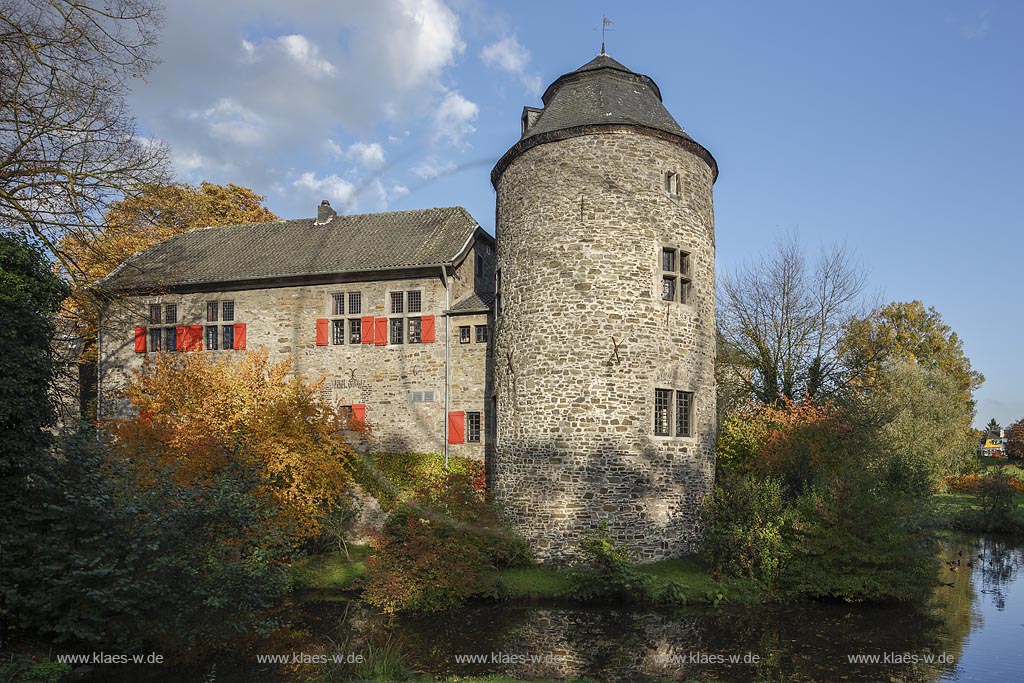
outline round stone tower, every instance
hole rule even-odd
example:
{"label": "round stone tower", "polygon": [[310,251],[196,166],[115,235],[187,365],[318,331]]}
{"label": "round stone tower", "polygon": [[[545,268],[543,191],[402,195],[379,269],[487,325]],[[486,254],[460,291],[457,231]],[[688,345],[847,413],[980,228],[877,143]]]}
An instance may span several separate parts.
{"label": "round stone tower", "polygon": [[660,90],[651,78],[635,73],[604,53],[551,84],[542,97],[544,108],[524,108],[521,139],[502,156],[490,175],[497,194],[497,279],[494,381],[495,449],[491,466],[493,492],[542,560],[562,561],[575,555],[580,538],[603,522],[637,560],[653,560],[693,551],[701,538],[701,512],[713,485],[715,431],[715,253],[712,190],[718,168],[711,154],[684,132],[663,105]]}

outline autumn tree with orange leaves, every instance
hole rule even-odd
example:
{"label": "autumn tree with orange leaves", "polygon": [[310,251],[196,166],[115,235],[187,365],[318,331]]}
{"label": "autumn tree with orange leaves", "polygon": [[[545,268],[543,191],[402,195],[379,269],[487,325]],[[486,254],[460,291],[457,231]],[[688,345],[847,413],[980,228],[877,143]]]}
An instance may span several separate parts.
{"label": "autumn tree with orange leaves", "polygon": [[207,354],[159,354],[135,375],[124,392],[139,417],[110,421],[114,455],[140,463],[153,462],[154,477],[172,471],[180,486],[204,486],[229,467],[240,466],[258,471],[262,482],[256,494],[273,502],[280,512],[275,524],[295,544],[317,536],[324,514],[339,500],[350,481],[356,455],[343,437],[351,425],[319,396],[322,381],[307,382],[293,375],[289,360],[272,365],[265,350],[257,350],[235,359]]}

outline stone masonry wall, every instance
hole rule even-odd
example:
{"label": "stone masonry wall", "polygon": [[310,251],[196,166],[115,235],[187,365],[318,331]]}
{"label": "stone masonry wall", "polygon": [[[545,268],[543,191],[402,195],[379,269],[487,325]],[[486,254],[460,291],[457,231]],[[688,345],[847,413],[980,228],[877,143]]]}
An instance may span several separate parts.
{"label": "stone masonry wall", "polygon": [[[442,452],[444,448],[445,412],[445,289],[439,272],[435,276],[254,289],[126,298],[113,305],[104,315],[100,346],[100,400],[104,416],[125,416],[130,408],[118,394],[134,370],[142,369],[145,358],[156,354],[134,352],[133,326],[148,326],[148,304],[157,302],[178,304],[178,325],[206,324],[206,302],[234,300],[234,322],[246,323],[247,349],[267,348],[271,362],[290,359],[295,372],[310,379],[325,377],[324,396],[338,405],[364,404],[376,447],[390,451]],[[342,316],[347,320],[368,316],[383,318],[435,315],[435,343],[389,345],[350,344],[347,325],[344,345],[335,345],[332,334],[327,346],[316,346],[316,319],[343,317],[332,315],[332,293],[361,293],[361,313]],[[451,383],[450,405],[452,410],[483,410],[488,343],[460,349],[457,325],[450,325],[450,334],[455,335],[450,347]],[[389,305],[391,291],[421,291],[422,313],[391,314]],[[483,459],[484,441],[451,447],[451,454]],[[473,269],[473,261],[467,258],[458,269]],[[487,314],[472,319],[475,324],[487,324]],[[218,350],[201,353],[238,354],[242,351]],[[424,400],[423,392],[433,392],[432,400]]]}
{"label": "stone masonry wall", "polygon": [[[558,561],[571,557],[581,536],[605,520],[618,540],[628,546],[637,560],[652,560],[686,553],[700,543],[703,503],[713,484],[715,428],[715,309],[712,171],[705,162],[676,143],[627,130],[579,136],[530,148],[507,168],[497,185],[498,264],[502,307],[495,324],[494,378],[498,410],[494,480],[494,492],[542,558]],[[656,437],[653,433],[655,388],[694,392],[693,437]],[[690,252],[692,285],[689,304],[663,302],[660,296],[660,251],[664,245]],[[665,191],[665,172],[678,172],[681,186],[677,196]]]}

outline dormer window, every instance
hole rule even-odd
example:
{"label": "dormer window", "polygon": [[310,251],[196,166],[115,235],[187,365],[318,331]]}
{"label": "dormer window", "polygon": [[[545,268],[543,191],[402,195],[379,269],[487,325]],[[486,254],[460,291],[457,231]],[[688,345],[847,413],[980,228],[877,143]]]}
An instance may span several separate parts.
{"label": "dormer window", "polygon": [[667,171],[665,174],[665,191],[671,195],[676,196],[680,195],[680,182],[678,173],[674,171]]}

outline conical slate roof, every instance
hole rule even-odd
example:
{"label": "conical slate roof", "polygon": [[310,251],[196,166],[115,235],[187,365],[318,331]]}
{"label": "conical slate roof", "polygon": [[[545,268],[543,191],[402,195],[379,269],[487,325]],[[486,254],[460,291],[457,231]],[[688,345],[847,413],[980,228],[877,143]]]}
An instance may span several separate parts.
{"label": "conical slate roof", "polygon": [[707,161],[717,176],[717,165],[709,152],[688,136],[665,107],[657,84],[648,76],[636,73],[606,54],[602,53],[576,70],[561,76],[550,85],[542,96],[543,109],[525,108],[523,115],[524,123],[520,141],[505,154],[492,171],[492,184],[496,185],[501,174],[516,157],[536,145],[594,132],[600,128],[629,126],[646,133],[673,138],[690,147]]}
{"label": "conical slate roof", "polygon": [[650,77],[633,72],[606,54],[601,54],[575,71],[562,76],[549,86],[542,98],[545,107],[533,125],[523,134],[523,138],[585,125],[620,123],[644,126],[689,138],[663,105],[660,90]]}

